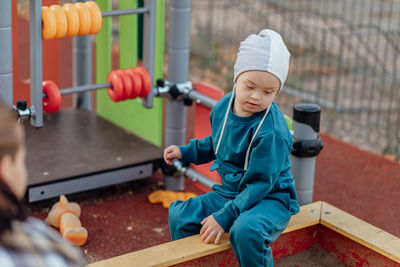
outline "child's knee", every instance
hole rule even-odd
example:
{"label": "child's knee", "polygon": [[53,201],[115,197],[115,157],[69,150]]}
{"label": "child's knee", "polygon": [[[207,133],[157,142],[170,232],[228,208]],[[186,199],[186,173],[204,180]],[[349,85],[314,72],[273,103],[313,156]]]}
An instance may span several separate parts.
{"label": "child's knee", "polygon": [[178,216],[179,212],[179,208],[176,206],[179,206],[179,203],[176,203],[180,201],[174,201],[176,202],[172,202],[169,206],[168,211],[168,221],[176,220],[179,215]]}
{"label": "child's knee", "polygon": [[177,224],[180,217],[180,204],[184,203],[181,201],[176,201],[172,203],[171,203],[168,210],[168,221],[171,228],[171,225],[175,225]]}
{"label": "child's knee", "polygon": [[229,232],[229,236],[231,243],[242,244],[243,244],[250,241],[251,239],[258,240],[262,237],[261,234],[262,231],[255,226],[257,225],[252,224],[252,223],[245,220],[240,220],[240,218],[234,222]]}

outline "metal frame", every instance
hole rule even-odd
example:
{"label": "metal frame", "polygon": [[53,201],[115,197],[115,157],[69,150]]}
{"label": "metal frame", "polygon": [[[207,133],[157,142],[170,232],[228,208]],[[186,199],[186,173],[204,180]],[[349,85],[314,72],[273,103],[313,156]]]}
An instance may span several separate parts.
{"label": "metal frame", "polygon": [[[188,81],[189,57],[190,29],[191,3],[190,0],[185,1],[173,0],[170,7],[170,15],[168,45],[168,80],[172,83],[182,83]],[[170,145],[182,145],[186,143],[186,134],[187,108],[183,105],[182,101],[178,101],[170,99],[166,100],[165,137],[164,144],[166,147]],[[165,186],[167,190],[179,190],[184,189],[184,178],[181,174],[179,177],[165,175]]]}
{"label": "metal frame", "polygon": [[102,12],[102,17],[115,16],[127,15],[134,14],[141,14],[150,12],[151,11],[147,8],[137,8],[135,9],[130,9],[118,10],[106,11]]}
{"label": "metal frame", "polygon": [[43,125],[42,95],[42,29],[41,12],[42,0],[30,0],[30,96],[31,106],[30,108],[32,113],[31,116],[31,124],[36,127],[42,127]]}
{"label": "metal frame", "polygon": [[[112,87],[112,83],[103,83],[99,84],[87,84],[89,85],[78,86],[70,88],[60,89],[60,93],[61,95],[65,95],[75,93],[85,92],[90,91],[107,88],[108,87]],[[44,94],[43,94],[44,96],[46,95]]]}
{"label": "metal frame", "polygon": [[0,59],[0,98],[12,108],[13,102],[13,89],[12,56],[12,15],[11,0],[0,1]]}
{"label": "metal frame", "polygon": [[[152,82],[154,81],[154,75],[155,45],[156,23],[156,0],[149,0],[145,2],[145,8],[150,11],[144,15],[144,26],[148,25],[148,30],[143,32],[143,66],[149,70],[150,77]],[[149,95],[142,99],[143,106],[149,108],[153,107],[153,100],[154,96],[153,94],[153,90],[150,90]]]}
{"label": "metal frame", "polygon": [[[31,114],[31,125],[38,128],[43,126],[43,119],[42,100],[44,95],[42,91],[43,64],[42,59],[42,29],[41,12],[42,0],[30,0],[30,70]],[[74,87],[59,91],[62,95],[73,93],[81,93],[78,98],[78,108],[91,109],[91,101],[90,94],[84,92],[109,87],[110,83],[99,84],[91,85],[91,53],[90,36],[83,36],[81,37],[75,37],[74,44],[74,53],[75,57],[74,72]],[[155,39],[156,29],[156,0],[145,1],[145,8],[107,11],[102,13],[102,17],[144,13],[144,28],[148,29],[144,31],[143,48],[144,46],[143,61],[143,66],[147,68],[149,72],[152,82],[154,79]],[[147,108],[153,107],[153,90],[151,90],[148,96],[142,99],[143,105]]]}
{"label": "metal frame", "polygon": [[39,185],[34,185],[29,187],[27,192],[28,194],[28,201],[33,202],[58,196],[64,194],[75,193],[121,183],[144,178],[152,175],[153,171],[153,163],[150,163],[142,165],[104,172],[92,175],[78,177],[49,184]]}

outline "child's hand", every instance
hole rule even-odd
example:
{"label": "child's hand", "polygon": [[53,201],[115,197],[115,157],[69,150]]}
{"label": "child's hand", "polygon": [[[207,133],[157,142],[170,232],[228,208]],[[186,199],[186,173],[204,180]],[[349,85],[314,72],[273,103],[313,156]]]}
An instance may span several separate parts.
{"label": "child's hand", "polygon": [[207,217],[200,223],[203,225],[200,231],[201,239],[203,241],[207,244],[215,237],[215,239],[214,244],[218,244],[224,232],[224,230],[218,223],[214,218],[213,215],[211,215]]}
{"label": "child's hand", "polygon": [[181,159],[181,153],[180,149],[176,146],[174,145],[172,145],[168,147],[164,150],[164,152],[163,156],[166,163],[170,165],[173,165],[173,159]]}

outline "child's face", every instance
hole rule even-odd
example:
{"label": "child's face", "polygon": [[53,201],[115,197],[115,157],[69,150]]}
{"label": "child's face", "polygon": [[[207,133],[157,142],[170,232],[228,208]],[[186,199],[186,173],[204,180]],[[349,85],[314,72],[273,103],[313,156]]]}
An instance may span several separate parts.
{"label": "child's face", "polygon": [[[20,199],[23,197],[26,190],[27,184],[27,173],[25,160],[26,152],[25,146],[21,145],[13,158],[9,155],[6,155],[1,159],[0,164],[0,169],[1,173],[0,176],[8,185],[13,193]],[[23,144],[23,133],[22,129],[18,126],[17,134],[21,141],[21,144]]]}
{"label": "child's face", "polygon": [[272,74],[268,72],[264,71],[248,71],[239,75],[236,84],[236,96],[234,104],[234,114],[238,116],[245,117],[264,110],[271,104],[280,87],[280,82],[278,78]]}

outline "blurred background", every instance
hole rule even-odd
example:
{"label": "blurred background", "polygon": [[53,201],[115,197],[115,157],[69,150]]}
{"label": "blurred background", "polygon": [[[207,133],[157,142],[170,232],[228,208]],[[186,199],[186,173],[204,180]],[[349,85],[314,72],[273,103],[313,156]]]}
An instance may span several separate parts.
{"label": "blurred background", "polygon": [[[400,1],[392,0],[253,0],[192,0],[190,80],[195,81],[207,81],[226,91],[232,90],[233,66],[240,42],[251,33],[257,33],[264,28],[269,28],[281,34],[291,53],[291,64],[286,87],[276,100],[281,109],[288,115],[292,116],[293,104],[301,101],[318,103],[323,109],[321,123],[321,130],[350,143],[377,154],[384,154],[393,159],[400,159]],[[167,7],[170,1],[166,1]]]}
{"label": "blurred background", "polygon": [[[276,100],[285,114],[292,116],[293,103],[304,102],[318,103],[322,108],[321,130],[344,141],[376,154],[382,154],[391,159],[400,160],[400,1],[392,0],[212,0],[192,0],[191,33],[191,50],[189,79],[194,82],[205,81],[227,91],[232,90],[233,66],[240,42],[251,33],[257,33],[264,28],[270,28],[281,34],[292,55],[289,75],[283,91]],[[21,48],[20,78],[28,78],[30,73],[27,69],[29,58]],[[18,5],[18,14],[29,19],[29,0],[19,0]],[[119,17],[114,17],[113,51],[118,55],[118,31]],[[168,46],[168,30],[169,12],[165,12],[165,41]],[[69,79],[60,77],[60,85],[68,86]],[[70,46],[67,40],[62,40],[59,46]],[[165,0],[165,11],[169,10],[170,0]],[[119,0],[113,0],[113,9],[118,8]],[[164,67],[167,67],[168,56],[166,51]],[[112,63],[118,66],[118,56]],[[62,63],[70,58],[60,59]],[[71,1],[61,0],[60,4]],[[143,5],[143,0],[139,0],[139,5]],[[73,74],[65,73],[68,77]]]}

